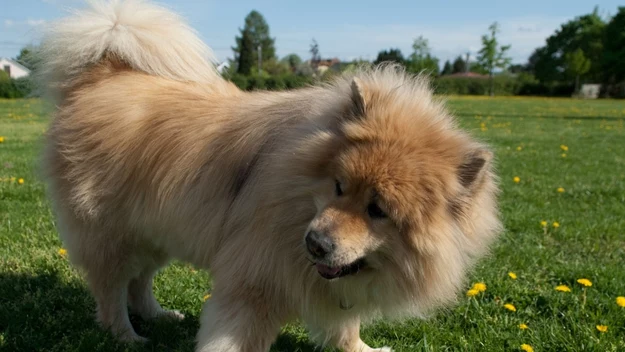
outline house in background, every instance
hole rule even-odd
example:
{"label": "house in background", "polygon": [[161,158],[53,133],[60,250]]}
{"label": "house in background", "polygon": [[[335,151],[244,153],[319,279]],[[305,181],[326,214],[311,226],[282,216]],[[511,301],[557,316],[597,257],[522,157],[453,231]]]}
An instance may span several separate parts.
{"label": "house in background", "polygon": [[216,70],[221,74],[225,74],[228,70],[230,67],[230,62],[227,60],[217,65]]}
{"label": "house in background", "polygon": [[473,72],[459,72],[457,73],[451,74],[444,76],[447,77],[453,77],[472,78],[477,78],[484,79],[489,78],[489,76]]}
{"label": "house in background", "polygon": [[29,75],[31,71],[27,68],[20,64],[16,61],[11,59],[0,58],[0,69],[8,74],[10,78],[15,79],[25,77]]}
{"label": "house in background", "polygon": [[580,91],[578,95],[579,97],[587,99],[596,99],[598,98],[600,94],[601,86],[600,84],[582,84],[581,87]]}
{"label": "house in background", "polygon": [[316,61],[310,60],[309,59],[306,63],[310,65],[314,70],[320,74],[321,74],[325,73],[328,69],[332,69],[336,71],[340,70],[339,69],[339,64],[340,66],[341,62],[338,58],[333,58],[329,59],[321,59]]}

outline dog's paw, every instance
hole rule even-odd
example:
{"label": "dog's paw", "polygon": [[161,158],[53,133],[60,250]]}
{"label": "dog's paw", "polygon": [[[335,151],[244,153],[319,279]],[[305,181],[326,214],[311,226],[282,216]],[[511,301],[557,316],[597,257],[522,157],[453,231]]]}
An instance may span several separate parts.
{"label": "dog's paw", "polygon": [[163,310],[159,315],[159,317],[163,317],[169,319],[177,320],[180,321],[184,319],[185,317],[186,316],[177,310]]}
{"label": "dog's paw", "polygon": [[374,352],[393,352],[391,348],[386,346],[384,347],[372,349],[369,351]]}
{"label": "dog's paw", "polygon": [[118,336],[119,340],[120,340],[127,343],[135,343],[144,344],[146,343],[150,340],[137,334],[133,332],[127,332]]}

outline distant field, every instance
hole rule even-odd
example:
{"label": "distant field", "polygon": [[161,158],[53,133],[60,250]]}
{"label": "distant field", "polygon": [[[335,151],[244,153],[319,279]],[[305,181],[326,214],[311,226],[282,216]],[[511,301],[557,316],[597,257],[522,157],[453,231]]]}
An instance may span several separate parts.
{"label": "distant field", "polygon": [[[380,323],[363,329],[363,339],[371,346],[390,345],[397,351],[517,351],[523,343],[532,346],[534,351],[625,351],[625,308],[616,303],[617,296],[625,296],[625,101],[582,101],[566,99],[449,97],[449,105],[463,126],[494,146],[502,190],[501,207],[506,230],[489,257],[481,262],[467,283],[467,291],[477,282],[485,283],[487,289],[470,298],[461,293],[458,304],[426,321],[417,320],[400,323]],[[35,168],[42,136],[47,124],[42,104],[37,100],[0,101],[0,190],[0,351],[192,351],[202,302],[210,287],[208,274],[181,264],[170,266],[155,279],[156,294],[163,306],[182,310],[188,316],[182,323],[133,321],[140,333],[152,340],[146,347],[120,344],[97,326],[93,319],[95,305],[78,273],[67,264],[55,230],[49,206]],[[284,329],[272,351],[314,351],[305,331],[296,324]],[[592,286],[586,288],[576,281],[582,278],[592,281]],[[566,285],[571,292],[555,291],[558,285]],[[503,304],[512,304],[517,311],[507,310]]]}

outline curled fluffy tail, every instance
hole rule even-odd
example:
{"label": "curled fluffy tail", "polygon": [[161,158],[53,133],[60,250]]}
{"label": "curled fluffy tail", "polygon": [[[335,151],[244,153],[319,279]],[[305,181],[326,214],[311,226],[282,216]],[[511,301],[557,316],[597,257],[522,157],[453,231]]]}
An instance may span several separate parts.
{"label": "curled fluffy tail", "polygon": [[210,49],[200,40],[196,34],[178,15],[163,7],[140,0],[94,0],[89,2],[90,7],[83,10],[73,11],[73,15],[55,22],[48,27],[42,41],[40,56],[40,72],[48,87],[53,90],[68,86],[86,68],[98,62],[106,55],[112,55],[126,63],[133,69],[176,80],[212,83],[220,78],[214,66],[214,58]]}

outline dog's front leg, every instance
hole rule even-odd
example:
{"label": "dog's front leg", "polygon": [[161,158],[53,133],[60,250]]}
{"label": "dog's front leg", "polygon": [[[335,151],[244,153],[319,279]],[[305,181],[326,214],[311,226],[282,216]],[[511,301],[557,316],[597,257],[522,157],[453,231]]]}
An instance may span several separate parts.
{"label": "dog's front leg", "polygon": [[201,325],[196,338],[196,352],[268,352],[279,331],[281,322],[279,318],[266,301],[256,300],[252,301],[249,299],[255,295],[241,299],[233,297],[221,297],[216,293],[204,304],[200,320]]}
{"label": "dog's front leg", "polygon": [[391,347],[373,348],[369,347],[366,343],[361,340],[360,335],[360,321],[357,317],[348,321],[343,321],[325,326],[320,328],[311,327],[311,333],[324,344],[329,344],[345,352],[392,352]]}

